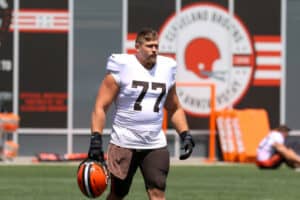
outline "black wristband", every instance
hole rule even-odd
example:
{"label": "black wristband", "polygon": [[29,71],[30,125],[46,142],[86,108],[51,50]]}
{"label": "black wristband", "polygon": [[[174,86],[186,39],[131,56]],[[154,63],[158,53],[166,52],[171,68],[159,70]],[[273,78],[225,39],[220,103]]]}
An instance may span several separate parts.
{"label": "black wristband", "polygon": [[94,147],[98,148],[97,147],[99,148],[100,146],[102,149],[102,134],[99,132],[93,132],[91,136],[91,145],[92,149]]}
{"label": "black wristband", "polygon": [[91,133],[93,134],[91,135],[100,135],[101,137],[101,133],[97,131],[95,131]]}
{"label": "black wristband", "polygon": [[90,145],[88,153],[88,158],[93,160],[100,161],[104,161],[102,146],[102,134],[98,132],[93,132],[91,136],[90,143]]}
{"label": "black wristband", "polygon": [[188,130],[181,132],[179,135],[182,141],[183,139],[184,141],[184,139],[187,135],[191,135],[190,134]]}

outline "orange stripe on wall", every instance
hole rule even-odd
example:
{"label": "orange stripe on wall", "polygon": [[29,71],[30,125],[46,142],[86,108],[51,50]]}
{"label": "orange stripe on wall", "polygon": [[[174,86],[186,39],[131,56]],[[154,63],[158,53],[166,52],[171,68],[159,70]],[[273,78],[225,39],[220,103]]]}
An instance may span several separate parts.
{"label": "orange stripe on wall", "polygon": [[280,71],[281,70],[281,66],[277,65],[258,65],[257,67],[256,65],[256,70],[259,70],[257,69],[262,70],[276,70]]}
{"label": "orange stripe on wall", "polygon": [[126,52],[129,54],[135,54],[137,51],[134,49],[126,49]]}
{"label": "orange stripe on wall", "polygon": [[274,52],[270,51],[257,51],[256,53],[256,57],[259,56],[281,56],[281,52],[275,51]]}
{"label": "orange stripe on wall", "polygon": [[266,80],[260,79],[254,79],[253,84],[255,86],[280,86],[280,80],[276,79],[272,79],[268,80],[264,79]]}
{"label": "orange stripe on wall", "polygon": [[254,41],[257,42],[281,42],[281,38],[280,36],[268,35],[270,36],[266,35],[257,35],[253,36]]}
{"label": "orange stripe on wall", "polygon": [[174,59],[176,59],[176,54],[172,53],[158,53],[161,55],[173,58]]}
{"label": "orange stripe on wall", "polygon": [[131,40],[135,41],[137,34],[138,33],[128,33],[127,36],[127,40]]}

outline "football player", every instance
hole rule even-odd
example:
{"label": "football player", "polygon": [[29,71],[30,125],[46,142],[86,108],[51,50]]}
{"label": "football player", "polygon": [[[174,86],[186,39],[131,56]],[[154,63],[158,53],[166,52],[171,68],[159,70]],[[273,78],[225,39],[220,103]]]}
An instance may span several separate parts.
{"label": "football player", "polygon": [[257,159],[256,164],[259,168],[264,169],[275,169],[279,167],[282,163],[286,163],[287,165],[288,166],[292,168],[296,168],[300,167],[300,156],[291,148],[290,148],[286,145],[285,144],[285,140],[288,135],[290,128],[284,125],[280,125],[280,126],[271,131],[260,143],[257,149]]}
{"label": "football player", "polygon": [[106,113],[110,105],[114,102],[115,106],[110,143],[107,152],[107,164],[111,177],[111,185],[110,192],[107,199],[122,199],[128,194],[134,175],[138,167],[141,171],[145,182],[145,186],[149,199],[165,199],[166,181],[169,169],[169,153],[167,147],[167,143],[166,136],[162,129],[163,111],[164,107],[168,112],[171,122],[181,138],[181,147],[184,151],[180,155],[181,160],[187,159],[191,154],[195,144],[189,129],[184,111],[180,104],[176,91],[175,80],[176,66],[176,62],[171,58],[158,55],[158,33],[154,30],[146,28],[138,33],[135,43],[136,54],[113,54],[108,58],[107,67],[107,72],[100,86],[92,114],[91,127],[92,132],[89,153],[89,158],[103,162],[102,133],[105,126]]}

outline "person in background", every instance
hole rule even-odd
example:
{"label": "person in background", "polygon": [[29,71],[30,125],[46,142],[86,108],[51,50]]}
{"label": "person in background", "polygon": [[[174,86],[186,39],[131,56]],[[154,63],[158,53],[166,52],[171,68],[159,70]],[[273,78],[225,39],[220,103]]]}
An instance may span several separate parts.
{"label": "person in background", "polygon": [[111,175],[111,187],[107,200],[119,200],[124,198],[128,193],[137,168],[141,170],[145,182],[145,186],[149,199],[154,200],[161,200],[165,199],[166,180],[169,170],[169,153],[167,147],[167,143],[166,136],[162,129],[163,111],[164,107],[168,112],[171,122],[181,138],[183,151],[179,159],[186,159],[191,155],[194,145],[194,141],[190,133],[185,114],[177,96],[175,83],[176,63],[174,59],[164,56],[158,55],[158,34],[154,29],[145,28],[138,33],[135,42],[136,54],[113,54],[108,58],[107,67],[107,72],[99,88],[94,109],[92,113],[91,128],[92,133],[90,147],[88,155],[89,159],[103,161],[102,137],[102,133],[105,126],[106,113],[110,105],[114,102],[115,106],[110,143],[107,152],[107,165]]}
{"label": "person in background", "polygon": [[286,138],[290,132],[290,128],[285,125],[280,125],[280,126],[270,131],[270,133],[264,138],[262,140],[259,145],[257,149],[257,156],[256,165],[261,169],[276,169],[281,166],[282,162],[288,164],[286,165],[292,168],[296,168],[300,167],[300,157],[293,149],[289,147],[285,144]]}

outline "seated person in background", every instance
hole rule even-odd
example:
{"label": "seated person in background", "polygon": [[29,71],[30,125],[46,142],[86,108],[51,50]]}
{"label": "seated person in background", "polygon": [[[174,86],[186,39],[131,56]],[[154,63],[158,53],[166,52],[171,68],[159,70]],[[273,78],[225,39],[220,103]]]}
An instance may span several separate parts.
{"label": "seated person in background", "polygon": [[270,131],[270,132],[260,143],[257,149],[257,153],[256,164],[259,168],[264,169],[275,169],[279,167],[282,163],[286,163],[289,167],[294,168],[300,167],[300,157],[294,150],[290,148],[285,145],[285,140],[288,135],[288,134],[290,130],[291,129],[284,125],[280,125],[280,126]]}

